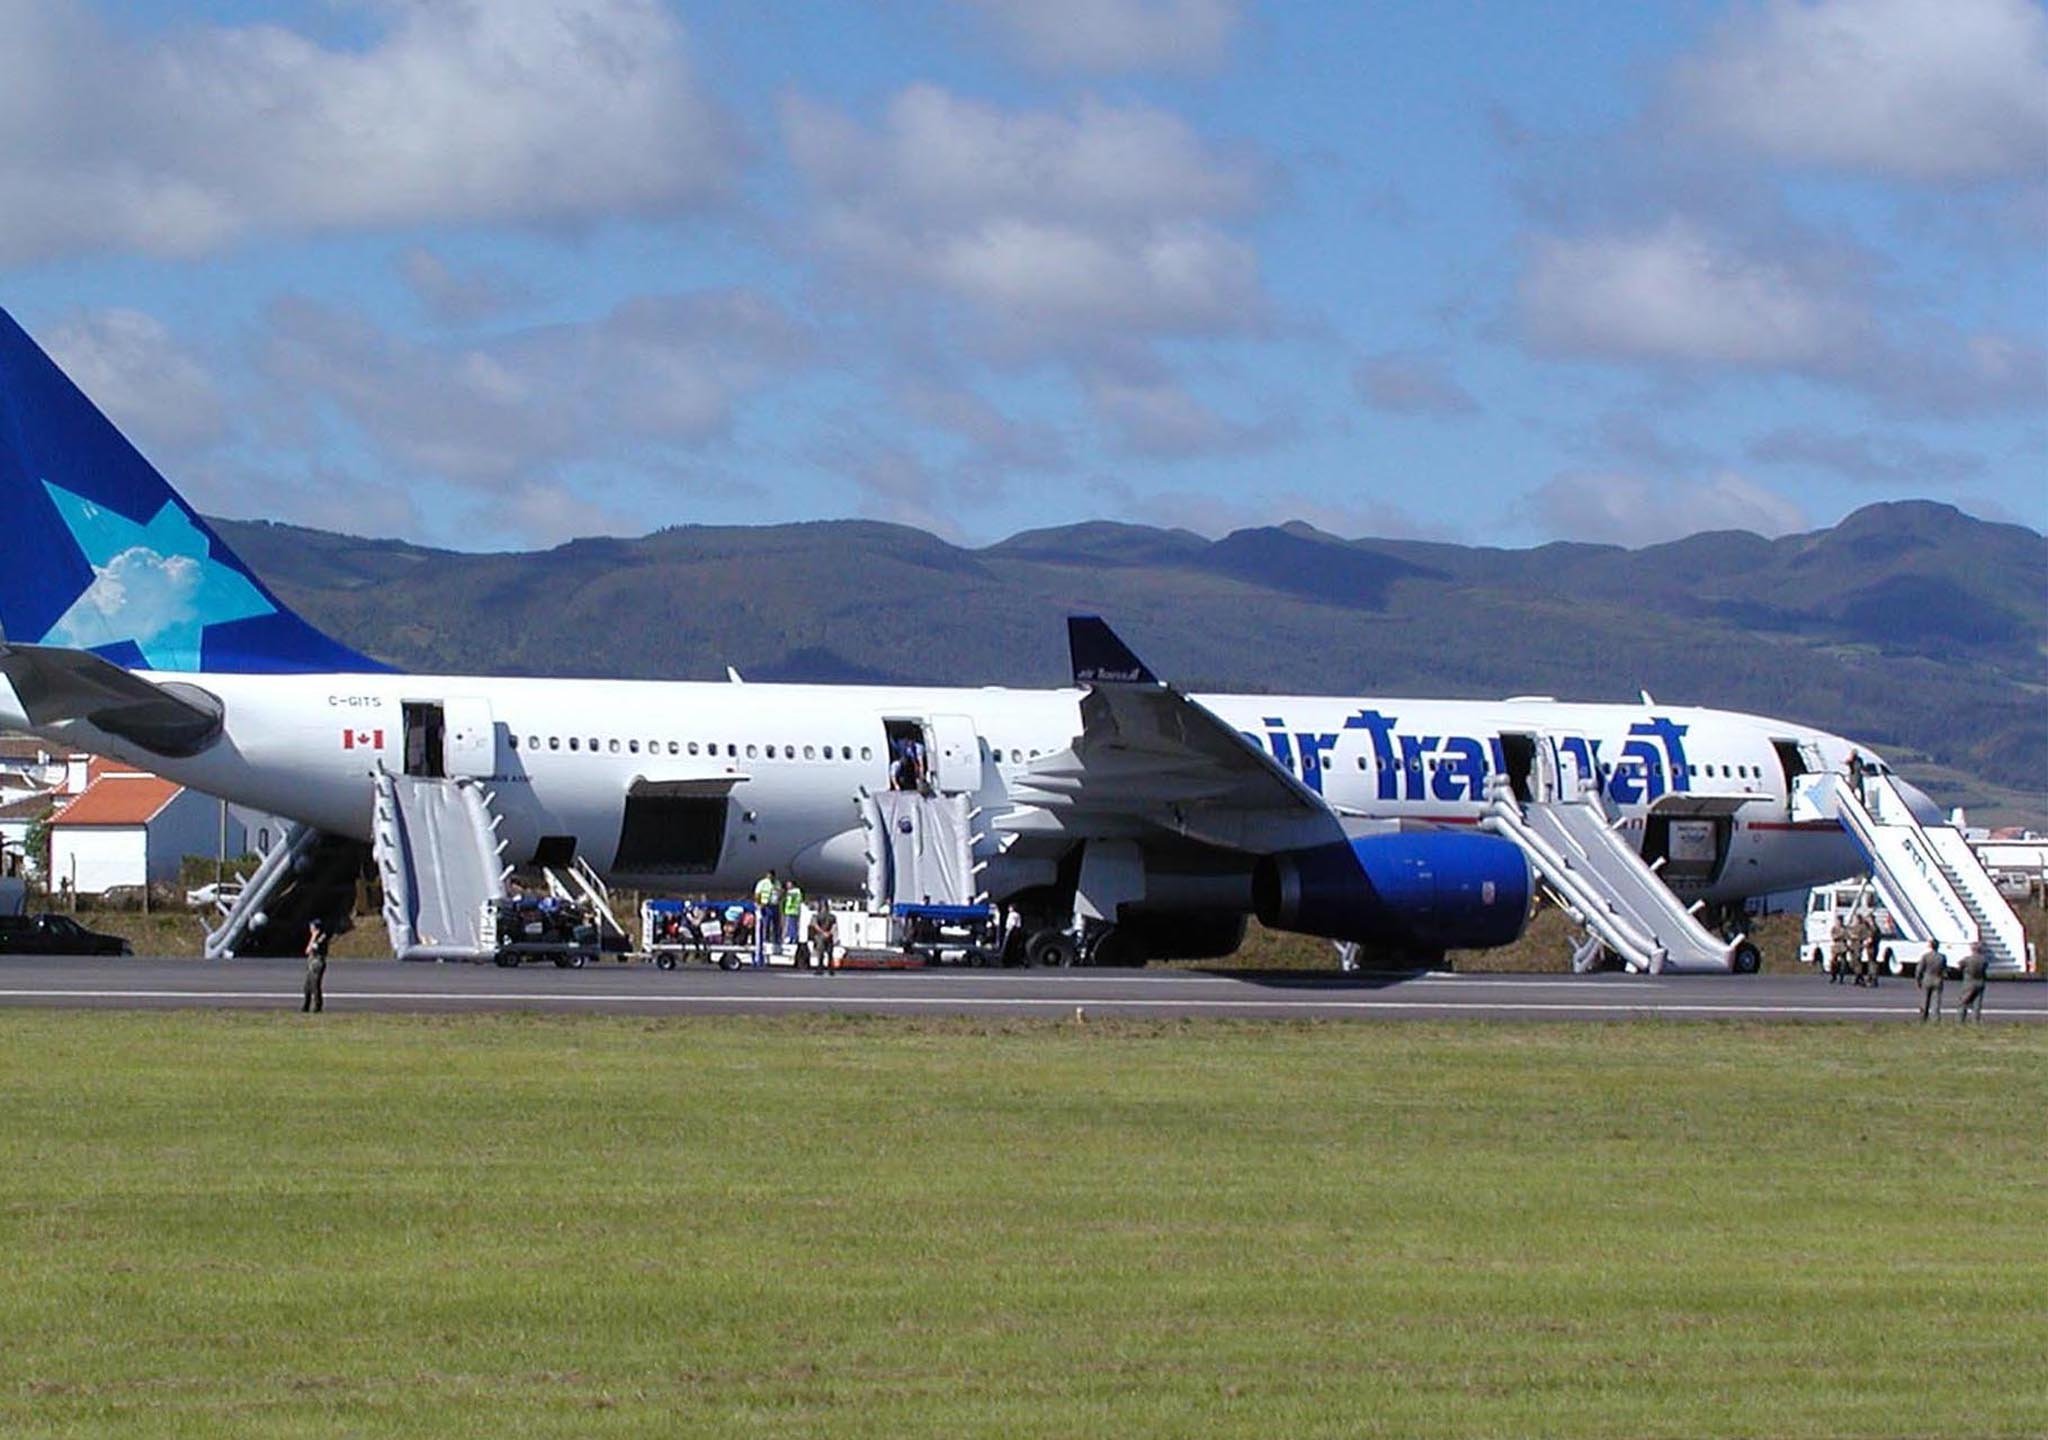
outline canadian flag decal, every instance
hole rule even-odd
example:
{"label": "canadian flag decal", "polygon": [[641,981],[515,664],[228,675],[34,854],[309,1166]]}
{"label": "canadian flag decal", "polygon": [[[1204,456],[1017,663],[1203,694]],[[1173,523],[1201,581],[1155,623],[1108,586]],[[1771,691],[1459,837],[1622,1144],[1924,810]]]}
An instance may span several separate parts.
{"label": "canadian flag decal", "polygon": [[343,728],[341,745],[344,750],[365,749],[374,749],[381,750],[384,746],[384,730],[380,728],[372,730],[356,730],[352,728]]}

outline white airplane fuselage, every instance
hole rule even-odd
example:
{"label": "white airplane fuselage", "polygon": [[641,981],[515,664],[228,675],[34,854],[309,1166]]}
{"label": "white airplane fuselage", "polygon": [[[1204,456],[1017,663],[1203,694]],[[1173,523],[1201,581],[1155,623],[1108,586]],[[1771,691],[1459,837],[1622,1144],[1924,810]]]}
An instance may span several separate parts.
{"label": "white airplane fuselage", "polygon": [[[78,721],[44,730],[51,739],[118,756],[208,794],[361,840],[371,837],[374,770],[406,771],[406,705],[446,706],[449,723],[480,730],[476,748],[447,767],[488,784],[511,861],[530,859],[544,837],[574,837],[575,853],[615,883],[710,893],[745,889],[767,868],[793,874],[818,893],[856,894],[864,877],[855,797],[890,784],[887,721],[938,722],[957,745],[932,759],[942,788],[970,791],[985,814],[1006,808],[1012,779],[1070,746],[1082,729],[1080,689],[925,688],[361,674],[357,675],[142,674],[151,681],[197,683],[223,702],[221,739],[188,760],[154,756]],[[1837,824],[1792,818],[1785,755],[1803,748],[1812,769],[1841,768],[1856,748],[1838,736],[1766,718],[1685,706],[1250,695],[1194,696],[1323,798],[1347,826],[1473,827],[1483,816],[1488,782],[1504,765],[1503,735],[1561,735],[1587,773],[1597,771],[1612,810],[1634,835],[1682,796],[1715,796],[1726,826],[1713,872],[1673,882],[1683,895],[1718,902],[1825,883],[1861,869],[1862,857]],[[730,794],[724,833],[710,866],[689,875],[636,872],[618,861],[627,794],[665,784]],[[0,725],[30,729],[6,683],[0,680]]]}

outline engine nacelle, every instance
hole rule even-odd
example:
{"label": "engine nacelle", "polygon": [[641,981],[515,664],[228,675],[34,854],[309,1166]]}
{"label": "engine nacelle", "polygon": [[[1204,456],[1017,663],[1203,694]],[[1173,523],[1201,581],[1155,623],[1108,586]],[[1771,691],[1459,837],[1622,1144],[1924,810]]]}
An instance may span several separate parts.
{"label": "engine nacelle", "polygon": [[1485,834],[1427,831],[1374,836],[1266,857],[1253,876],[1254,907],[1260,921],[1270,927],[1370,945],[1388,945],[1425,952],[1493,947],[1511,942],[1521,933],[1528,913],[1531,884],[1528,862],[1514,842]]}

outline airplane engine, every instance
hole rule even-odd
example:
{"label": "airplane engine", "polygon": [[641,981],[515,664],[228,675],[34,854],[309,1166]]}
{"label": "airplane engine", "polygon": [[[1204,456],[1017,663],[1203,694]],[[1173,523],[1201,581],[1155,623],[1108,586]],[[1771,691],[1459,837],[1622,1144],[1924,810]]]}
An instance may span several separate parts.
{"label": "airplane engine", "polygon": [[1342,940],[1430,952],[1499,946],[1519,936],[1528,912],[1531,880],[1527,861],[1515,843],[1488,835],[1431,831],[1375,836],[1271,856],[1261,860],[1253,876],[1254,907],[1260,921],[1270,927]]}

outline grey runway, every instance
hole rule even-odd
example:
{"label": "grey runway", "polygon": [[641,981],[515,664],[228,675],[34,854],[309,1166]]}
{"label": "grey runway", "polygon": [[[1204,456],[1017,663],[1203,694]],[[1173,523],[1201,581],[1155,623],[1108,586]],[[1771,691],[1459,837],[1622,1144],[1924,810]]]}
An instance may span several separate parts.
{"label": "grey runway", "polygon": [[[667,973],[648,965],[607,964],[580,970],[337,960],[327,974],[329,1011],[438,1013],[509,1010],[627,1014],[838,1012],[842,1013],[1060,1017],[1080,1006],[1088,1015],[1157,1018],[1605,1020],[1696,1019],[1902,1021],[1917,1019],[1918,997],[1909,981],[1891,980],[1874,992],[1827,984],[1822,976],[1428,975],[1387,978],[1328,974],[1174,971],[848,971],[829,977],[778,969],[729,973],[694,966]],[[0,957],[0,1005],[100,1009],[290,1009],[299,1006],[301,964],[291,960],[107,959]],[[2048,985],[2002,981],[1990,987],[1985,1018],[1999,1024],[2048,1021]]]}

